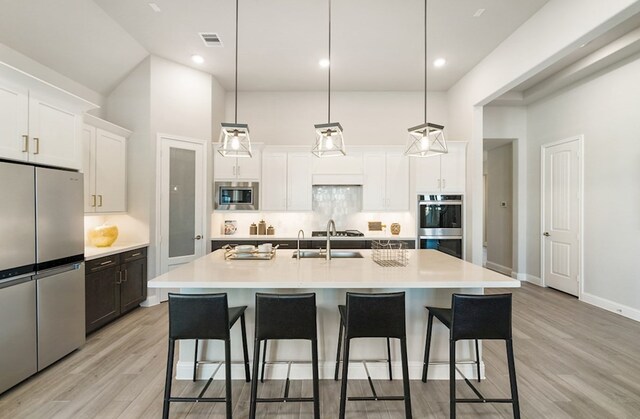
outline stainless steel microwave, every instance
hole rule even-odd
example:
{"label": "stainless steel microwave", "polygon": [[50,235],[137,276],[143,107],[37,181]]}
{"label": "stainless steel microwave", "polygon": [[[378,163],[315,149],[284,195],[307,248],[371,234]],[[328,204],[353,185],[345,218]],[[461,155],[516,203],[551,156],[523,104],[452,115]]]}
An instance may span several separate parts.
{"label": "stainless steel microwave", "polygon": [[214,210],[259,210],[259,182],[214,182]]}

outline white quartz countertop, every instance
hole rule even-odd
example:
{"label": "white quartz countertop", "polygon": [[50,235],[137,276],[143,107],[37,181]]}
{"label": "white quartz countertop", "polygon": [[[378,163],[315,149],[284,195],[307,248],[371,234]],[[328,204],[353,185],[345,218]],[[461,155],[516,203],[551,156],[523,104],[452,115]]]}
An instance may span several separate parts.
{"label": "white quartz countertop", "polygon": [[113,245],[108,247],[102,247],[86,246],[84,251],[85,257],[85,261],[96,259],[102,257],[109,256],[120,253],[145,247],[146,247],[150,244],[147,242],[117,242]]}
{"label": "white quartz countertop", "polygon": [[334,259],[330,260],[309,258],[299,260],[292,258],[293,250],[277,250],[277,255],[271,260],[224,260],[224,250],[218,250],[153,279],[148,282],[148,288],[218,289],[241,288],[270,288],[289,289],[338,288],[473,288],[520,287],[520,282],[509,277],[434,250],[409,250],[409,264],[404,267],[383,267],[372,261],[371,250],[357,250],[362,253],[363,258]]}

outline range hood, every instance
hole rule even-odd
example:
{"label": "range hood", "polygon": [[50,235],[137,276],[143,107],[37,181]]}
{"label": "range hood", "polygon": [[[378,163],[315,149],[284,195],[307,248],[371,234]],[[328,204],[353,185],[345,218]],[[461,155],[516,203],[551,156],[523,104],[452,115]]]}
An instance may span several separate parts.
{"label": "range hood", "polygon": [[338,175],[326,174],[316,174],[312,176],[312,185],[317,186],[330,186],[363,185],[363,175],[359,174],[342,174]]}

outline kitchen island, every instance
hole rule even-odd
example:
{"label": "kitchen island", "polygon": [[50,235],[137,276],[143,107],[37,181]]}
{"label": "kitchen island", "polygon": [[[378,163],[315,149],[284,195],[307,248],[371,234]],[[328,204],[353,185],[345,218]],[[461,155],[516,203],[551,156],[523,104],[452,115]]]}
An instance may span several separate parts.
{"label": "kitchen island", "polygon": [[[248,340],[253,341],[253,306],[256,292],[290,293],[315,292],[317,296],[320,370],[320,378],[333,378],[339,320],[337,305],[344,304],[346,291],[369,292],[406,291],[407,333],[410,379],[417,379],[421,376],[427,314],[424,305],[450,306],[451,294],[455,292],[481,294],[485,288],[511,288],[520,286],[519,281],[434,250],[408,250],[408,265],[401,267],[383,267],[372,261],[371,250],[359,250],[363,258],[336,258],[329,260],[314,258],[293,259],[291,250],[279,250],[272,260],[225,260],[224,251],[218,250],[149,281],[148,288],[170,288],[185,293],[204,293],[227,292],[230,306],[248,305],[247,316]],[[437,362],[448,360],[448,329],[435,321],[429,378],[448,378],[448,366]],[[288,360],[308,360],[308,348],[295,341],[269,342],[267,359]],[[386,359],[386,345],[382,339],[358,339],[352,345],[352,359]],[[191,378],[193,363],[193,342],[183,341],[180,345],[180,353],[177,369],[177,378]],[[472,344],[460,341],[458,351],[459,367],[469,378],[474,376]],[[219,360],[223,358],[222,342],[205,342],[199,351],[206,359]],[[240,333],[235,327],[232,331],[232,359],[239,362],[242,357]],[[287,365],[274,364],[267,367],[266,378],[285,378]],[[310,366],[298,363],[291,370],[291,378],[311,378]],[[367,364],[372,377],[382,379],[387,377],[386,364]],[[392,356],[395,377],[400,377],[399,344],[392,340]],[[354,364],[350,371],[350,378],[366,378],[364,367]],[[200,367],[199,376],[203,378],[210,376],[215,364]],[[239,378],[243,375],[242,365],[233,365],[232,375]],[[220,372],[216,378],[223,378]]]}

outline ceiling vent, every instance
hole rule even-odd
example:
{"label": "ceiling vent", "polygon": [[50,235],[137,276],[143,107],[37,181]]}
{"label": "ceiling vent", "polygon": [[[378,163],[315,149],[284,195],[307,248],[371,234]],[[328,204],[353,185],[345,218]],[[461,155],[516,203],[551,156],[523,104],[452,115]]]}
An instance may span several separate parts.
{"label": "ceiling vent", "polygon": [[200,36],[207,47],[221,47],[223,46],[222,42],[219,37],[218,34],[214,33],[199,33]]}

